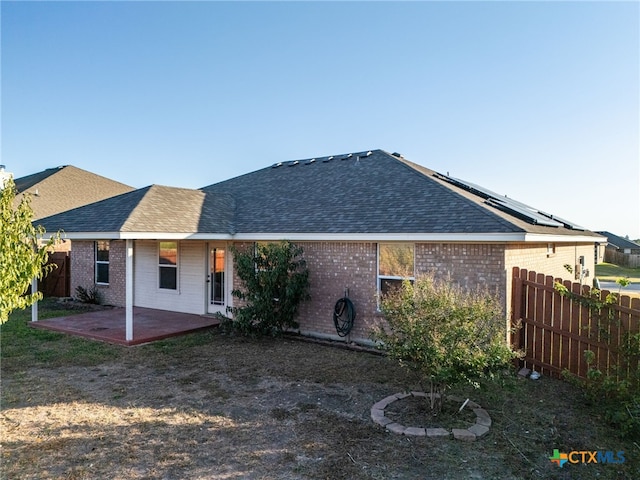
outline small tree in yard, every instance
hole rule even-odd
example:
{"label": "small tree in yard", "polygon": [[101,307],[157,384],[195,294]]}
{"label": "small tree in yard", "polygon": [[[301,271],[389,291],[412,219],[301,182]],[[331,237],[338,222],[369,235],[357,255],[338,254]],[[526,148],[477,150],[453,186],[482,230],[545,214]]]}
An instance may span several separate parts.
{"label": "small tree in yard", "polygon": [[300,303],[309,297],[309,273],[303,256],[303,249],[287,240],[279,243],[257,244],[254,250],[232,248],[237,273],[242,283],[242,288],[233,290],[232,295],[242,301],[242,305],[232,309],[234,316],[231,325],[233,329],[243,334],[278,335],[288,328],[297,328],[299,324],[295,321]]}
{"label": "small tree in yard", "polygon": [[509,346],[506,339],[506,321],[499,300],[486,290],[467,291],[448,281],[440,281],[431,274],[416,278],[415,284],[405,281],[402,287],[381,298],[381,309],[387,322],[386,326],[378,328],[373,336],[392,359],[398,360],[400,364],[417,372],[421,380],[429,383],[431,408],[436,415],[441,409],[444,396],[448,388],[457,384],[466,383],[478,387],[480,379],[492,377],[508,366],[516,354]]}
{"label": "small tree in yard", "polygon": [[53,265],[46,266],[50,249],[58,239],[56,235],[43,245],[39,245],[39,240],[45,232],[41,226],[36,227],[32,225],[33,211],[30,205],[30,197],[25,195],[15,210],[13,204],[17,192],[14,182],[10,179],[0,186],[0,203],[1,207],[0,232],[0,324],[5,323],[13,310],[27,307],[31,305],[42,297],[41,292],[26,293],[30,284],[34,278],[41,279],[52,269]]}

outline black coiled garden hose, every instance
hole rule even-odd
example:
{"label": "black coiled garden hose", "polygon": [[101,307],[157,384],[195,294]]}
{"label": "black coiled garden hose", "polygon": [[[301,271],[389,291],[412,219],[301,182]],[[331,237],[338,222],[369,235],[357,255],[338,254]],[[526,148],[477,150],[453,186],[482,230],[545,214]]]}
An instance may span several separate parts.
{"label": "black coiled garden hose", "polygon": [[353,326],[354,321],[356,317],[356,310],[354,304],[349,298],[345,296],[337,301],[334,308],[333,320],[337,332],[340,337],[344,337],[348,335]]}

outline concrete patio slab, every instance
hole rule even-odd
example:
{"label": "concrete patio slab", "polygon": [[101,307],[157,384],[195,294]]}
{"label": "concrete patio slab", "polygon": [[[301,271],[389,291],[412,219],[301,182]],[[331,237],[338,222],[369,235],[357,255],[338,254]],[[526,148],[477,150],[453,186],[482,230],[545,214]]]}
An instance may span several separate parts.
{"label": "concrete patio slab", "polygon": [[125,335],[125,308],[116,308],[99,310],[73,315],[47,319],[29,323],[30,327],[60,332],[109,343],[129,346],[142,344],[218,326],[220,322],[217,318],[210,316],[181,313],[137,307],[133,308],[133,340],[127,341]]}

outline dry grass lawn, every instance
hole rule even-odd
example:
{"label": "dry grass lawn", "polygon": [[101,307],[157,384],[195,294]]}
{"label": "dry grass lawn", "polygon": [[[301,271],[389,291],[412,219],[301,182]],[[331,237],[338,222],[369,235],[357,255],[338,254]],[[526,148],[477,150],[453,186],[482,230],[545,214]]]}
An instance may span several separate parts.
{"label": "dry grass lawn", "polygon": [[[370,405],[392,393],[420,387],[403,370],[382,356],[289,339],[244,340],[206,332],[137,347],[112,346],[24,327],[29,313],[15,315],[2,329],[1,478],[6,479],[493,479],[640,479],[640,447],[631,440],[622,440],[599,417],[597,406],[586,405],[580,392],[567,383],[546,377],[535,381],[510,376],[502,385],[464,393],[487,409],[494,422],[489,434],[475,443],[394,435],[371,422]],[[555,447],[565,452],[573,450],[624,450],[627,461],[622,465],[569,465],[560,469],[548,460]]]}

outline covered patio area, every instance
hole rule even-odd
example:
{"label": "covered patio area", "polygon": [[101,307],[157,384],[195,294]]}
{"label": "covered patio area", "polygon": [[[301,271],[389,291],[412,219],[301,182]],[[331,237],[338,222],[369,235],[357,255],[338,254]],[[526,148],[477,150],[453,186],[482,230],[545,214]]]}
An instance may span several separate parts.
{"label": "covered patio area", "polygon": [[137,307],[133,307],[133,333],[131,341],[126,339],[126,308],[116,308],[48,319],[28,323],[33,328],[44,329],[83,337],[104,342],[128,346],[142,344],[218,326],[220,322],[216,317],[181,313]]}

